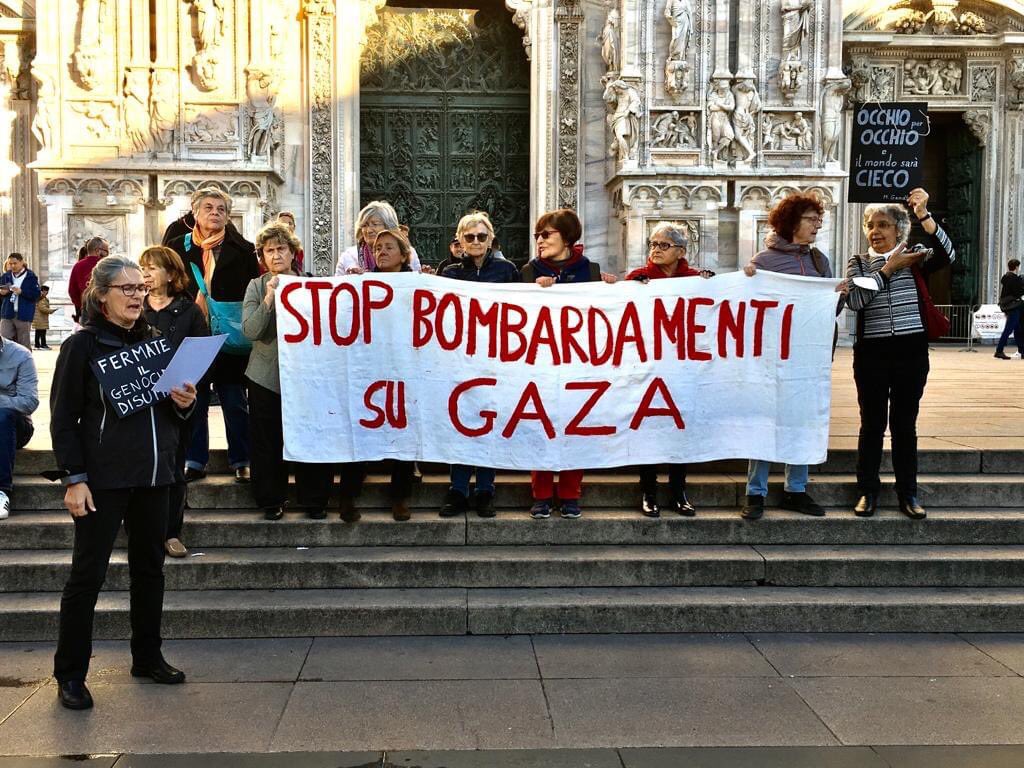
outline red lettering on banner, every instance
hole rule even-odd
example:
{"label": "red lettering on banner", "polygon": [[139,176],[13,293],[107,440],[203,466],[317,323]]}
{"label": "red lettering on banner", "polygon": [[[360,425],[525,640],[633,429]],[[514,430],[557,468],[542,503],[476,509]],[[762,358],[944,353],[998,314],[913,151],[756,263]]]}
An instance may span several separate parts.
{"label": "red lettering on banner", "polygon": [[[613,353],[614,347],[612,336],[613,335],[611,323],[603,311],[595,307],[590,307],[587,312],[588,324],[588,345],[591,365],[601,365],[608,361]],[[596,320],[599,316],[605,329],[604,345],[601,351],[597,351],[597,329]]]}
{"label": "red lettering on banner", "polygon": [[[362,284],[362,312],[363,340],[364,344],[370,344],[372,340],[372,326],[371,315],[373,310],[386,308],[391,304],[394,294],[394,288],[386,282],[367,279]],[[384,295],[375,300],[372,293],[374,288],[383,289]]]}
{"label": "red lettering on banner", "polygon": [[[522,356],[527,347],[527,341],[522,329],[526,326],[528,319],[527,313],[520,306],[503,303],[501,307],[501,323],[503,331],[501,341],[500,358],[501,362],[515,362]],[[513,349],[510,342],[513,335],[518,342],[518,346]],[[518,318],[514,321],[509,317],[515,312]]]}
{"label": "red lettering on banner", "polygon": [[320,292],[326,290],[330,290],[332,286],[329,282],[321,281],[306,281],[304,285],[309,290],[311,297],[311,311],[313,320],[312,327],[312,341],[314,346],[319,346],[322,342],[321,311]]}
{"label": "red lettering on banner", "polygon": [[[332,291],[329,304],[330,322],[329,327],[333,341],[339,346],[347,346],[355,342],[360,330],[359,314],[356,310],[358,303],[358,294],[355,284],[351,282],[342,282]],[[352,310],[350,314],[351,326],[348,334],[343,336],[339,333],[337,323],[340,313],[338,309],[338,296],[344,292],[350,294],[352,305]]]}
{"label": "red lettering on banner", "polygon": [[471,298],[469,304],[469,312],[466,354],[472,356],[476,354],[478,326],[488,329],[488,347],[487,356],[493,359],[497,354],[499,304],[491,303],[486,311],[482,309],[480,301],[475,298]]}
{"label": "red lettering on banner", "polygon": [[741,301],[734,314],[729,300],[723,300],[720,307],[718,330],[718,356],[723,359],[728,357],[727,346],[727,336],[732,335],[734,343],[735,351],[734,356],[741,359],[744,355],[745,329],[745,317],[746,303]]}
{"label": "red lettering on banner", "polygon": [[370,429],[378,429],[386,423],[387,417],[385,410],[373,402],[373,396],[387,387],[388,382],[383,380],[372,383],[365,391],[363,401],[366,409],[376,415],[371,419],[360,419],[359,424],[364,427]]}
{"label": "red lettering on banner", "polygon": [[[397,429],[403,429],[407,427],[407,419],[405,405],[405,381],[380,380],[371,384],[364,393],[364,406],[374,415],[372,419],[360,419],[358,424],[369,429],[378,429],[386,423],[390,426]],[[385,406],[383,409],[373,401],[374,395],[385,389]]]}
{"label": "red lettering on banner", "polygon": [[790,349],[792,325],[792,319],[794,308],[794,304],[788,304],[785,309],[783,316],[781,332],[781,351],[780,358],[783,360],[788,360],[790,356]]}
{"label": "red lettering on banner", "polygon": [[656,298],[654,304],[654,360],[663,360],[662,343],[662,337],[663,333],[677,348],[677,360],[686,360],[685,305],[685,299],[677,298],[671,314],[667,313],[662,298]]}
{"label": "red lettering on banner", "polygon": [[687,323],[689,331],[687,338],[687,352],[689,359],[696,361],[706,361],[711,360],[711,354],[697,349],[697,337],[706,331],[706,326],[698,324],[696,320],[696,313],[699,306],[713,306],[714,302],[711,298],[698,297],[690,299],[687,309]]}
{"label": "red lettering on banner", "polygon": [[386,405],[388,417],[388,423],[393,427],[397,429],[403,429],[407,427],[407,418],[405,404],[405,385],[404,381],[393,382],[389,380],[387,390],[387,396]]}
{"label": "red lettering on banner", "polygon": [[433,327],[429,316],[437,308],[437,300],[433,292],[426,289],[414,289],[412,305],[413,313],[413,348],[417,349],[426,345],[433,339]]}
{"label": "red lettering on banner", "polygon": [[[589,362],[586,352],[576,339],[575,335],[583,328],[584,320],[584,315],[578,308],[571,306],[563,306],[561,310],[560,325],[563,362],[569,365],[572,361],[572,352],[575,351],[581,363]],[[574,315],[575,322],[571,323],[569,318],[570,313]]]}
{"label": "red lettering on banner", "polygon": [[[439,301],[435,317],[437,342],[444,351],[452,351],[461,346],[463,333],[463,317],[458,295],[446,292]],[[453,335],[449,338],[445,336],[445,319],[446,313],[450,307],[454,307],[454,328]]]}
{"label": "red lettering on banner", "polygon": [[646,362],[647,356],[645,345],[642,336],[638,312],[634,303],[630,301],[626,306],[620,319],[615,341],[612,363],[615,367],[621,365],[624,351],[624,347],[627,341],[633,343],[636,349],[639,362]]}
{"label": "red lettering on banner", "polygon": [[[678,430],[686,429],[683,420],[665,383],[661,377],[655,377],[645,392],[641,401],[629,425],[630,430],[638,430],[644,419],[656,416],[670,416],[674,421]],[[659,393],[665,403],[664,407],[656,408],[652,407],[653,398]]]}
{"label": "red lettering on banner", "polygon": [[539,347],[542,343],[547,346],[551,355],[553,366],[562,363],[555,337],[555,332],[553,327],[550,309],[546,305],[539,308],[537,318],[526,354],[525,363],[532,365],[536,362]]}
{"label": "red lettering on banner", "polygon": [[593,382],[568,382],[565,386],[566,391],[593,390],[593,394],[586,400],[577,413],[565,428],[565,436],[593,436],[614,434],[618,430],[614,425],[591,426],[581,426],[582,423],[599,400],[611,386],[611,381],[595,381]]}
{"label": "red lettering on banner", "polygon": [[[543,405],[538,388],[536,383],[531,381],[527,385],[509,420],[501,434],[506,439],[513,435],[520,421],[527,420],[535,420],[541,422],[548,439],[555,439],[555,430]],[[533,403],[534,411],[526,410],[528,403]]]}
{"label": "red lettering on banner", "polygon": [[763,339],[764,316],[767,309],[778,307],[779,302],[774,300],[766,301],[754,299],[749,303],[756,309],[754,334],[753,357],[762,357]]}
{"label": "red lettering on banner", "polygon": [[293,292],[301,287],[302,283],[292,282],[283,287],[280,293],[280,300],[283,309],[292,315],[299,326],[299,330],[295,333],[283,335],[286,343],[299,343],[305,340],[309,332],[310,328],[309,324],[300,312],[291,304],[290,297]]}
{"label": "red lettering on banner", "polygon": [[494,421],[498,414],[491,410],[479,411],[480,417],[484,419],[484,426],[476,428],[471,428],[465,425],[460,419],[458,412],[459,399],[463,393],[475,387],[482,386],[496,386],[497,380],[493,378],[475,378],[459,384],[453,389],[448,401],[448,410],[451,423],[460,434],[469,437],[478,437],[488,433],[492,430]]}

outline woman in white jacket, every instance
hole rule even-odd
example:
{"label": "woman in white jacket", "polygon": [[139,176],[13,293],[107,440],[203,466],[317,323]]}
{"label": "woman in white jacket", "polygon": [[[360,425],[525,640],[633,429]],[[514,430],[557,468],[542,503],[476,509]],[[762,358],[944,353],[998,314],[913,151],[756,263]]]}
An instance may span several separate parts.
{"label": "woman in white jacket", "polygon": [[[376,264],[373,256],[372,245],[378,233],[387,230],[397,230],[399,226],[397,213],[391,205],[384,201],[370,201],[358,214],[355,230],[355,239],[357,244],[348,248],[341,254],[335,272],[336,276],[361,273],[374,271]],[[412,271],[418,272],[422,271],[421,264],[415,249],[411,250],[410,264]]]}

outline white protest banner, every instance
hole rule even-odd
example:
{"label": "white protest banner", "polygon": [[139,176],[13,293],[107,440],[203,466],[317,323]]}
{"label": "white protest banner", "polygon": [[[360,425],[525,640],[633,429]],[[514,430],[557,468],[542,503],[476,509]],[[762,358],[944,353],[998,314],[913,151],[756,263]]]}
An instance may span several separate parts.
{"label": "white protest banner", "polygon": [[340,278],[281,278],[276,298],[286,459],[311,462],[346,462],[387,458],[436,461],[501,468],[554,470],[746,457],[806,465],[825,461],[828,441],[831,355],[837,281],[759,272],[752,279],[738,272],[710,279],[680,278],[637,283],[540,286],[479,284],[411,273],[359,275]]}

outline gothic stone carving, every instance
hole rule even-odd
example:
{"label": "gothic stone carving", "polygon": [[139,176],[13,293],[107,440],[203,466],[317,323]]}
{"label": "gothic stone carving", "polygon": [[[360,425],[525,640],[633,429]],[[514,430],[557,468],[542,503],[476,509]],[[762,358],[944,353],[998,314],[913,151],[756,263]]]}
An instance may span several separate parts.
{"label": "gothic stone carving", "polygon": [[779,89],[786,104],[792,104],[796,96],[803,88],[806,82],[806,66],[801,60],[794,58],[788,58],[781,62],[779,68]]}
{"label": "gothic stone carving", "polygon": [[98,143],[109,143],[112,137],[117,135],[117,121],[115,105],[109,102],[95,101],[86,101],[84,102],[73,102],[68,105],[72,111],[82,116],[82,123],[89,137]]}
{"label": "gothic stone carving", "polygon": [[850,70],[850,76],[852,91],[851,97],[853,101],[860,102],[864,102],[870,100],[871,96],[871,64],[866,58],[858,57],[852,60]]}
{"label": "gothic stone carving", "polygon": [[[580,46],[580,35],[583,23],[582,8],[576,4],[564,3],[556,11],[559,40],[559,93],[558,120],[556,124],[558,154],[557,152],[558,198],[560,207],[578,208],[579,162],[579,128],[581,120],[580,110],[583,99],[580,77],[582,66],[582,52]],[[639,109],[639,94],[636,98]]]}
{"label": "gothic stone carving", "polygon": [[668,0],[664,14],[671,34],[665,66],[666,89],[670,95],[678,98],[684,95],[688,87],[689,79],[688,75],[689,71],[688,57],[693,31],[693,9],[691,0]]}
{"label": "gothic stone carving", "polygon": [[808,34],[810,10],[813,4],[813,0],[780,0],[780,12],[782,19],[782,60],[801,58],[801,51],[803,43]]}
{"label": "gothic stone carving", "polygon": [[312,234],[311,251],[315,274],[330,274],[334,249],[334,199],[332,115],[333,109],[332,78],[333,54],[333,3],[307,1],[303,9],[307,19],[311,53],[310,129],[311,157],[311,209],[310,214]]}
{"label": "gothic stone carving", "polygon": [[697,147],[697,121],[695,113],[686,113],[682,115],[677,111],[660,114],[653,122],[651,128],[651,147],[658,149],[689,149]]}
{"label": "gothic stone carving", "polygon": [[218,85],[218,72],[221,54],[220,50],[225,37],[225,13],[227,0],[184,0],[192,5],[193,37],[196,52],[192,59],[190,67],[194,83],[200,90],[208,92],[216,89]]}
{"label": "gothic stone carving", "polygon": [[620,13],[613,0],[609,5],[604,26],[597,39],[601,46],[601,55],[606,67],[606,71],[610,73],[617,73],[620,68],[619,39],[620,31]]}
{"label": "gothic stone carving", "polygon": [[812,144],[812,126],[800,111],[790,114],[768,114],[764,115],[763,132],[763,145],[765,150],[787,150],[810,151]]}
{"label": "gothic stone carving", "polygon": [[131,152],[138,153],[147,151],[149,147],[149,96],[150,74],[148,69],[138,68],[127,68],[125,72],[123,93],[124,101],[122,114],[124,126],[124,136]]}
{"label": "gothic stone carving", "polygon": [[149,111],[149,132],[153,150],[160,155],[172,152],[174,132],[178,117],[177,72],[171,69],[157,68],[152,72]]}
{"label": "gothic stone carving", "polygon": [[761,106],[760,99],[752,78],[745,78],[737,80],[732,89],[735,104],[732,114],[732,125],[735,136],[734,149],[734,159],[745,162],[751,160],[755,154],[754,143],[757,125],[755,117],[760,111]]}
{"label": "gothic stone carving", "polygon": [[246,69],[247,81],[246,89],[249,102],[248,112],[249,118],[249,128],[246,145],[247,156],[251,159],[258,157],[266,157],[275,149],[272,145],[272,130],[276,115],[275,106],[277,85],[275,73],[251,67]]}
{"label": "gothic stone carving", "polygon": [[32,67],[32,76],[39,82],[36,103],[36,113],[32,121],[31,130],[33,135],[40,144],[40,154],[51,152],[53,145],[53,119],[56,108],[56,91],[53,76],[48,65],[36,59]]}
{"label": "gothic stone carving", "polygon": [[220,106],[200,105],[187,105],[185,112],[185,143],[193,145],[236,145],[239,137],[239,109],[233,105]]}
{"label": "gothic stone carving", "polygon": [[988,111],[971,109],[964,112],[963,117],[966,124],[982,146],[986,146],[992,129],[992,116]]}
{"label": "gothic stone carving", "polygon": [[1013,56],[1007,62],[1007,81],[1008,99],[1009,103],[1019,109],[1024,109],[1024,56]]}
{"label": "gothic stone carving", "polygon": [[824,85],[821,100],[820,125],[820,139],[822,151],[822,159],[824,163],[838,162],[839,158],[840,140],[842,129],[842,113],[845,101],[852,88],[851,80],[844,78],[837,80],[827,81]]}
{"label": "gothic stone carving", "polygon": [[996,94],[997,70],[995,66],[986,66],[984,67],[975,67],[970,69],[970,94],[972,102],[981,102],[994,101]]}
{"label": "gothic stone carving", "polygon": [[712,160],[719,161],[729,160],[729,150],[735,138],[735,134],[730,119],[735,107],[735,99],[733,93],[729,90],[728,79],[715,79],[707,98],[707,133],[706,144],[711,153]]}
{"label": "gothic stone carving", "polygon": [[608,152],[621,162],[634,157],[639,140],[641,105],[639,93],[636,88],[620,79],[615,79],[607,83],[603,96],[609,111],[607,122],[612,139]]}
{"label": "gothic stone carving", "polygon": [[527,59],[531,57],[530,18],[533,0],[506,0],[505,5],[507,9],[513,13],[513,21],[518,28],[522,30],[523,34],[523,45],[526,52]]}
{"label": "gothic stone carving", "polygon": [[108,50],[102,44],[102,37],[108,33],[107,15],[109,0],[81,0],[80,7],[78,43],[72,57],[73,71],[81,87],[86,90],[93,90],[102,82],[110,56]]}
{"label": "gothic stone carving", "polygon": [[904,70],[903,89],[905,93],[913,95],[929,95],[952,96],[960,93],[963,69],[962,65],[956,61],[937,59],[926,61],[914,59],[908,59],[904,64]]}

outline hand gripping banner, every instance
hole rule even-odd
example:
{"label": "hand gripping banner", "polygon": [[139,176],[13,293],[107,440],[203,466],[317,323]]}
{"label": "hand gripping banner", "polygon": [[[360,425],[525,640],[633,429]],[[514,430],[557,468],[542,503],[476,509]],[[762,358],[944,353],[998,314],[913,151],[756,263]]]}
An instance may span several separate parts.
{"label": "hand gripping banner", "polygon": [[413,273],[373,274],[335,278],[282,278],[276,300],[286,459],[308,462],[344,462],[396,458],[514,469],[567,469],[749,458],[810,465],[825,461],[829,431],[831,347],[838,281],[759,272],[751,279],[739,272],[711,278],[678,278],[639,283],[540,286],[479,284]]}

